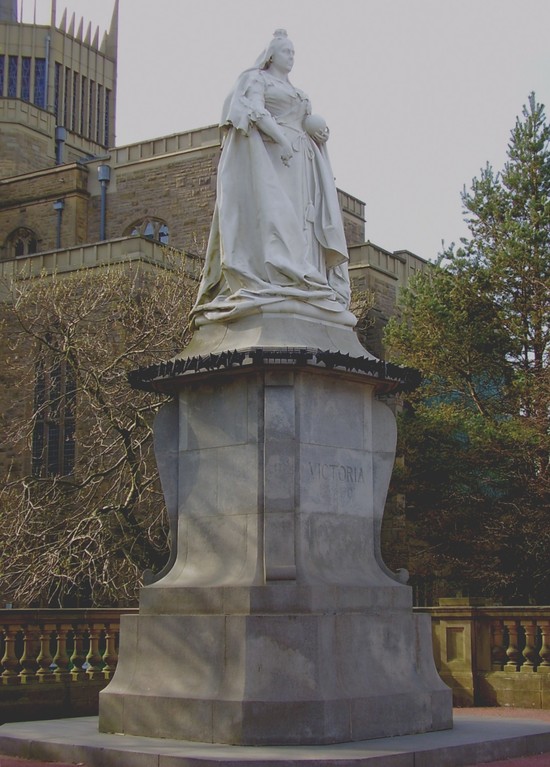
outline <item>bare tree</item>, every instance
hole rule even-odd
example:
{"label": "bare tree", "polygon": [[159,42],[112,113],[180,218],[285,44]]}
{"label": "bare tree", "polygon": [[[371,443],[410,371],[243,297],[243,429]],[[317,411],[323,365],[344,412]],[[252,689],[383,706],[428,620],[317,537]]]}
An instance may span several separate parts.
{"label": "bare tree", "polygon": [[134,603],[141,575],[146,568],[159,569],[167,557],[167,530],[152,448],[152,421],[163,397],[130,389],[127,380],[128,371],[174,357],[189,340],[188,318],[196,287],[185,256],[168,252],[164,267],[138,262],[16,281],[11,287],[12,301],[0,306],[4,339],[2,382],[9,401],[0,424],[3,462],[0,480],[0,550],[8,555],[0,559],[2,597],[20,605],[121,605]]}
{"label": "bare tree", "polygon": [[[168,256],[165,268],[143,262],[19,280],[11,287],[12,301],[0,306],[0,319],[6,340],[0,385],[9,393],[0,426],[0,441],[5,447],[0,478],[0,550],[9,554],[0,558],[1,597],[21,606],[122,605],[134,603],[144,570],[159,571],[168,557],[168,533],[152,444],[152,420],[164,397],[130,389],[127,372],[169,359],[183,349],[190,336],[188,320],[196,289],[195,265],[176,252]],[[370,292],[356,295],[352,308],[364,327],[373,301]]]}

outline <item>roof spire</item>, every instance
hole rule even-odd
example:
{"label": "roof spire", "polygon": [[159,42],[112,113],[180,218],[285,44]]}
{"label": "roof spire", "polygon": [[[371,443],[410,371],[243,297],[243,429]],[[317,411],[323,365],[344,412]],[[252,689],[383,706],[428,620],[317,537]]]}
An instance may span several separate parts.
{"label": "roof spire", "polygon": [[107,37],[106,53],[108,57],[116,60],[118,44],[118,31],[119,9],[119,0],[115,0],[114,5],[110,28]]}

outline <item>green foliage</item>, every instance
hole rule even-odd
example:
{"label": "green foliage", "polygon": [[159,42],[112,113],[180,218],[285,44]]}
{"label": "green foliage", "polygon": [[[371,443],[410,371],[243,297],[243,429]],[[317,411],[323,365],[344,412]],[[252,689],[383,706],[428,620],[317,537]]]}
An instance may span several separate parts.
{"label": "green foliage", "polygon": [[444,581],[448,590],[486,596],[508,603],[521,603],[527,601],[547,601],[549,592],[548,555],[550,536],[548,521],[547,492],[539,481],[537,465],[533,458],[540,446],[539,435],[519,419],[497,421],[449,404],[434,406],[418,405],[413,414],[405,414],[400,419],[400,449],[405,457],[404,465],[394,479],[394,489],[406,495],[411,559],[409,565],[416,579]]}
{"label": "green foliage", "polygon": [[509,339],[508,355],[516,370],[516,392],[526,413],[546,417],[544,395],[539,399],[541,384],[548,366],[548,352],[550,337],[550,126],[546,121],[544,109],[531,93],[528,107],[523,108],[523,119],[518,118],[508,148],[508,160],[501,174],[494,174],[490,166],[484,170],[480,179],[474,179],[471,192],[464,191],[462,196],[472,237],[458,254],[478,265],[487,276],[488,288],[498,310],[499,320]]}
{"label": "green foliage", "polygon": [[474,408],[482,414],[493,411],[496,406],[495,399],[501,400],[502,385],[510,378],[511,370],[506,358],[507,337],[499,321],[497,309],[487,293],[485,275],[478,269],[460,261],[451,268],[435,267],[416,277],[401,298],[401,319],[391,319],[385,333],[385,343],[401,364],[417,368],[427,375],[422,390],[422,397],[442,398],[460,402],[464,408]]}
{"label": "green foliage", "polygon": [[420,577],[445,579],[449,589],[511,601],[549,601],[550,575],[547,564],[550,549],[549,472],[548,460],[550,400],[549,396],[550,208],[550,129],[542,107],[532,94],[511,135],[507,164],[500,175],[487,166],[462,196],[471,236],[457,249],[450,247],[439,264],[416,278],[401,297],[401,316],[388,324],[385,342],[396,362],[420,369],[424,380],[400,421],[400,437],[405,466],[395,477],[396,489],[406,495],[411,535],[411,570]]}

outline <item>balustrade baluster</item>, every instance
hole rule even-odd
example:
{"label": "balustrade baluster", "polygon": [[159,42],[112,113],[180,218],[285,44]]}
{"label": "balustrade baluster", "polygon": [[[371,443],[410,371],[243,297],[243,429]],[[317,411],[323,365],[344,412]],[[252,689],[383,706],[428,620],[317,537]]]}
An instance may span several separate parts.
{"label": "balustrade baluster", "polygon": [[55,628],[55,624],[45,623],[41,626],[39,642],[40,644],[40,650],[37,659],[38,669],[36,673],[39,682],[52,681],[53,675],[51,667],[53,660],[50,648],[51,636]]}
{"label": "balustrade baluster", "polygon": [[36,675],[38,667],[37,657],[38,655],[38,641],[39,631],[37,626],[28,624],[23,627],[23,653],[20,660],[21,670],[19,675],[22,684],[28,684],[36,681]]}
{"label": "balustrade baluster", "polygon": [[522,620],[521,625],[525,633],[525,646],[522,653],[525,660],[521,668],[522,671],[527,672],[531,672],[535,671],[539,662],[538,653],[536,649],[536,641],[537,625],[534,620]]}
{"label": "balustrade baluster", "polygon": [[71,624],[66,624],[62,623],[57,625],[56,646],[56,652],[52,662],[55,664],[54,677],[55,681],[64,681],[70,678],[70,667],[71,661],[67,652],[67,644],[68,634],[72,627]]}
{"label": "balustrade baluster", "polygon": [[4,626],[3,632],[5,643],[5,649],[4,654],[0,662],[3,669],[3,671],[0,677],[2,684],[10,685],[19,684],[21,680],[18,675],[19,663],[15,650],[16,637],[20,629],[19,625],[10,624]]}
{"label": "balustrade baluster", "polygon": [[502,619],[491,621],[491,651],[492,669],[496,671],[502,671],[507,660],[506,649],[504,643],[504,627]]}
{"label": "balustrade baluster", "polygon": [[86,659],[88,667],[86,673],[89,679],[95,680],[104,678],[102,671],[102,658],[99,652],[99,645],[100,629],[98,624],[89,623],[88,625],[90,646]]}
{"label": "balustrade baluster", "polygon": [[542,638],[542,645],[539,654],[541,659],[541,663],[537,671],[542,672],[550,673],[550,621],[546,620],[539,621]]}
{"label": "balustrade baluster", "polygon": [[103,672],[104,678],[109,680],[112,678],[118,662],[118,657],[116,649],[116,633],[119,628],[119,624],[105,623],[105,639],[106,647],[103,659]]}
{"label": "balustrade baluster", "polygon": [[71,673],[70,671],[71,677],[74,682],[80,681],[87,678],[83,666],[85,659],[83,648],[83,629],[76,623],[73,630],[73,639],[74,645],[73,652],[70,658],[70,662],[72,666]]}
{"label": "balustrade baluster", "polygon": [[504,667],[508,671],[518,671],[520,667],[522,657],[518,645],[518,621],[512,620],[504,620],[504,624],[508,631],[509,641],[506,653],[508,660]]}

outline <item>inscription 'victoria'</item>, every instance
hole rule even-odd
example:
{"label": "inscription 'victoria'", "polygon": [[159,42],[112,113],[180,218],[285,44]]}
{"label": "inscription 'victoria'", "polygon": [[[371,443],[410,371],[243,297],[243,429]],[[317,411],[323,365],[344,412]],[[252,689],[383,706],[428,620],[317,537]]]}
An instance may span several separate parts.
{"label": "inscription 'victoria'", "polygon": [[318,479],[333,480],[338,480],[343,482],[358,483],[365,483],[363,468],[361,467],[336,464],[328,464],[308,462],[311,476]]}

